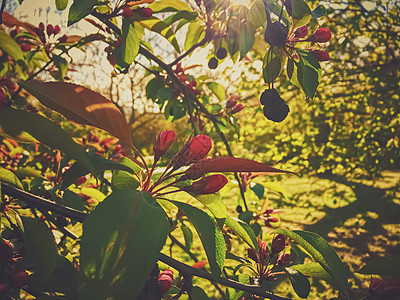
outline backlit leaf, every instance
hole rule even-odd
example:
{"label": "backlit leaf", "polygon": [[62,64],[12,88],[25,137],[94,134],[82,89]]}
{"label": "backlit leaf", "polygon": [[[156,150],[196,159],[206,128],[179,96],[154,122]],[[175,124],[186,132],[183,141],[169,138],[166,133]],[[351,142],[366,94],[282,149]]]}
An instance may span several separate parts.
{"label": "backlit leaf", "polygon": [[0,48],[14,59],[15,61],[24,60],[24,56],[22,51],[18,44],[15,42],[13,38],[12,38],[2,30],[0,30]]}
{"label": "backlit leaf", "polygon": [[306,276],[305,276],[300,272],[297,270],[289,268],[285,268],[286,271],[289,276],[292,285],[296,293],[299,297],[304,299],[307,298],[310,292],[310,284]]}
{"label": "backlit leaf", "polygon": [[208,259],[211,271],[214,277],[218,278],[221,274],[221,270],[223,266],[225,258],[225,243],[224,238],[221,231],[214,220],[206,213],[199,209],[195,207],[185,203],[176,201],[170,201],[175,205],[187,216],[190,221],[194,226],[201,240]]}
{"label": "backlit leaf", "polygon": [[293,0],[292,3],[292,16],[294,19],[299,20],[303,18],[304,16],[309,15],[311,14],[311,10],[308,5],[304,0]]}
{"label": "backlit leaf", "polygon": [[243,239],[249,246],[256,250],[258,250],[258,244],[257,239],[253,231],[249,225],[245,222],[239,219],[236,219],[229,216],[228,215],[225,221],[225,225],[232,229],[235,233],[237,235]]}
{"label": "backlit leaf", "polygon": [[197,22],[194,22],[189,24],[188,31],[186,35],[185,43],[184,44],[184,48],[186,51],[192,47],[194,45],[199,42],[200,38],[204,32],[204,28],[201,24]]}
{"label": "backlit leaf", "polygon": [[167,1],[156,1],[147,6],[150,8],[155,12],[162,12],[181,11],[192,11],[191,7],[186,3],[184,1],[176,0],[171,0]]}
{"label": "backlit leaf", "polygon": [[52,148],[61,150],[63,152],[68,156],[75,159],[84,165],[89,169],[91,169],[91,164],[87,157],[83,147],[74,142],[67,134],[66,132],[57,125],[46,118],[34,113],[10,108],[4,108],[0,110],[0,127],[8,133],[14,135],[18,135],[20,132],[25,131],[44,144]]}
{"label": "backlit leaf", "polygon": [[206,84],[209,89],[214,93],[217,98],[221,101],[225,100],[225,91],[222,85],[216,82],[207,82]]}
{"label": "backlit leaf", "polygon": [[11,171],[4,168],[0,167],[0,182],[3,181],[11,184],[22,189],[23,189],[22,183],[21,183],[16,175]]}
{"label": "backlit leaf", "polygon": [[82,124],[89,125],[100,128],[119,138],[128,145],[133,147],[129,127],[125,119],[115,104],[110,101],[103,96],[89,89],[79,85],[65,82],[41,82],[33,80],[31,81],[20,83],[21,86],[34,96],[44,105],[49,108],[58,112],[64,116],[69,120]]}
{"label": "backlit leaf", "polygon": [[134,190],[124,190],[111,193],[104,201],[99,204],[83,223],[83,233],[80,252],[81,272],[79,299],[103,299],[107,298],[122,299],[136,299],[144,285],[159,256],[160,251],[164,245],[169,231],[169,226],[164,212],[155,200],[148,193],[138,192]]}

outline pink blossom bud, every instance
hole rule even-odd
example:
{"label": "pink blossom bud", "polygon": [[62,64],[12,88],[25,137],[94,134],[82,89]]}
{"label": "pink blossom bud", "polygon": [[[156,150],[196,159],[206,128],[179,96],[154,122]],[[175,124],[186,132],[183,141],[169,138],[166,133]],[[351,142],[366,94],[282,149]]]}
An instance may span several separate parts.
{"label": "pink blossom bud", "polygon": [[258,259],[256,251],[252,248],[249,248],[247,249],[248,257],[256,262],[258,262]]}
{"label": "pink blossom bud", "polygon": [[125,6],[123,9],[122,15],[124,18],[128,18],[132,16],[133,15],[133,11],[132,10],[129,6]]}
{"label": "pink blossom bud", "polygon": [[60,29],[59,25],[55,25],[54,28],[54,33],[55,35],[59,33],[60,33],[61,29]]}
{"label": "pink blossom bud", "polygon": [[84,184],[86,181],[87,180],[85,176],[83,176],[79,178],[75,181],[75,185],[78,186]]}
{"label": "pink blossom bud", "polygon": [[22,43],[20,46],[20,47],[23,52],[27,52],[31,50],[32,46],[32,45],[26,43]]}
{"label": "pink blossom bud", "polygon": [[143,17],[145,18],[149,18],[152,17],[153,13],[153,10],[150,8],[145,7],[137,9],[138,14]]}
{"label": "pink blossom bud", "polygon": [[38,26],[39,30],[40,29],[43,33],[45,29],[45,26],[43,22],[40,22]]}
{"label": "pink blossom bud", "polygon": [[48,24],[46,28],[47,33],[49,36],[53,34],[54,34],[54,29],[53,25],[49,24]]}
{"label": "pink blossom bud", "polygon": [[302,38],[306,37],[306,36],[308,33],[308,29],[307,25],[303,25],[303,26],[297,28],[294,33],[294,37],[297,38]]}
{"label": "pink blossom bud", "polygon": [[11,287],[18,289],[22,287],[27,284],[29,276],[29,274],[25,271],[27,270],[21,270],[12,275],[11,282]]}
{"label": "pink blossom bud", "polygon": [[231,110],[231,114],[235,114],[243,110],[244,106],[242,104],[238,104]]}
{"label": "pink blossom bud", "polygon": [[283,253],[285,252],[281,253],[277,260],[277,264],[280,265],[285,266],[290,264],[291,262],[290,258],[290,254],[288,253]]}
{"label": "pink blossom bud", "polygon": [[185,191],[193,193],[199,195],[206,194],[210,194],[218,192],[221,189],[227,184],[228,180],[224,175],[219,174],[215,174],[215,175],[206,176],[195,182],[191,185],[183,188]]}
{"label": "pink blossom bud", "polygon": [[269,253],[269,251],[267,243],[263,242],[259,235],[258,239],[259,247],[259,257],[261,262],[262,262],[268,257]]}
{"label": "pink blossom bud", "polygon": [[285,241],[286,239],[284,235],[280,234],[279,234],[275,236],[274,237],[272,241],[271,248],[271,255],[273,255],[281,252],[285,247]]}
{"label": "pink blossom bud", "polygon": [[225,105],[226,109],[229,109],[235,107],[237,104],[237,100],[231,99],[233,100],[228,100]]}
{"label": "pink blossom bud", "polygon": [[162,271],[159,276],[163,275],[167,275],[171,277],[172,278],[173,278],[173,274],[174,274],[173,270],[169,269],[165,269],[167,270]]}
{"label": "pink blossom bud", "polygon": [[163,154],[165,154],[171,145],[175,140],[176,139],[176,135],[174,131],[172,130],[167,130],[161,132],[156,139],[153,148],[155,155],[155,161],[159,161],[158,160]]}
{"label": "pink blossom bud", "polygon": [[208,154],[211,149],[212,145],[211,139],[208,136],[204,135],[199,135],[195,137],[189,142],[189,154],[187,158],[186,157],[186,161],[185,165],[189,165],[189,164],[202,159]]}
{"label": "pink blossom bud", "polygon": [[308,41],[315,42],[324,43],[329,41],[331,37],[331,31],[327,28],[321,28],[317,30],[306,40]]}
{"label": "pink blossom bud", "polygon": [[162,294],[166,293],[171,287],[173,283],[173,278],[167,274],[160,274],[158,278],[158,282],[161,288],[161,290]]}
{"label": "pink blossom bud", "polygon": [[314,54],[319,61],[329,61],[330,59],[329,53],[325,51],[319,50],[312,50],[311,52]]}
{"label": "pink blossom bud", "polygon": [[120,145],[116,145],[112,152],[113,156],[114,155],[120,152],[122,148],[122,146]]}
{"label": "pink blossom bud", "polygon": [[68,36],[64,34],[64,35],[59,38],[58,41],[61,43],[66,43],[68,39]]}
{"label": "pink blossom bud", "polygon": [[370,284],[368,290],[369,294],[376,297],[381,298],[384,294],[388,285],[385,281],[379,278],[371,278]]}

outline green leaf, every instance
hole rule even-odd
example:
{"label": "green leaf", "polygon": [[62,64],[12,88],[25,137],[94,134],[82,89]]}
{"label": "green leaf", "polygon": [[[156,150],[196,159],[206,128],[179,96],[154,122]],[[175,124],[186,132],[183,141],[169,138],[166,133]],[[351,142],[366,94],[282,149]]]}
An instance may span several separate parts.
{"label": "green leaf", "polygon": [[312,12],[312,14],[313,18],[317,18],[316,19],[321,17],[325,15],[327,11],[325,7],[322,5],[318,5]]}
{"label": "green leaf", "polygon": [[343,263],[341,261],[336,253],[333,249],[322,237],[315,233],[311,232],[296,230],[292,231],[284,229],[278,229],[273,232],[282,234],[292,239],[304,248],[315,260],[319,262],[324,269],[328,272],[333,279],[336,286],[342,291],[346,290],[347,282],[347,273]]}
{"label": "green leaf", "polygon": [[245,222],[239,219],[233,218],[229,216],[228,215],[225,221],[225,225],[232,229],[235,233],[236,235],[240,237],[251,247],[257,251],[258,249],[258,242],[256,237],[251,227]]}
{"label": "green leaf", "polygon": [[194,300],[206,300],[210,299],[207,295],[203,289],[197,286],[193,286],[190,293],[191,293],[191,298]]}
{"label": "green leaf", "polygon": [[18,44],[6,33],[2,30],[0,30],[0,48],[5,52],[11,56],[15,61],[20,61],[20,60],[24,61],[24,56],[22,51]]}
{"label": "green leaf", "polygon": [[146,86],[146,97],[149,99],[156,100],[158,97],[158,93],[161,88],[165,87],[165,85],[164,81],[161,80],[156,77],[156,78],[151,79]]}
{"label": "green leaf", "polygon": [[241,22],[239,37],[239,45],[240,59],[243,59],[246,55],[252,48],[255,42],[255,29],[252,24],[253,23],[247,22],[244,26]]}
{"label": "green leaf", "polygon": [[264,25],[265,24],[267,20],[265,10],[265,8],[262,0],[256,0],[254,2],[250,8],[248,15],[248,21],[249,21],[257,28]]}
{"label": "green leaf", "polygon": [[198,195],[190,193],[189,194],[200,202],[207,207],[207,208],[214,216],[217,220],[217,223],[221,226],[223,225],[227,216],[226,206],[225,205],[222,200],[221,196],[219,192],[216,193],[212,194],[210,194]]}
{"label": "green leaf", "polygon": [[24,217],[21,217],[24,229],[23,237],[28,256],[37,270],[45,277],[48,278],[54,273],[57,263],[58,257],[58,253],[57,246],[55,242],[54,237],[51,231],[45,224],[45,223],[36,219]]}
{"label": "green leaf", "polygon": [[55,0],[55,2],[57,10],[63,10],[67,7],[68,3],[68,0]]}
{"label": "green leaf", "polygon": [[266,56],[265,54],[264,61],[263,76],[265,83],[272,83],[280,74],[282,70],[285,63],[285,58],[286,56],[282,53],[281,52],[278,47],[274,47],[272,51],[267,51]]}
{"label": "green leaf", "polygon": [[0,182],[3,181],[4,181],[13,185],[21,189],[23,189],[23,185],[22,184],[19,180],[17,176],[11,171],[4,168],[0,167]]}
{"label": "green leaf", "polygon": [[190,228],[184,224],[181,225],[181,230],[182,230],[185,242],[186,249],[190,250],[193,244],[193,234]]}
{"label": "green leaf", "polygon": [[70,8],[68,18],[68,26],[70,26],[90,14],[93,8],[96,4],[98,0],[74,0],[74,1]]}
{"label": "green leaf", "polygon": [[29,287],[34,290],[52,293],[61,293],[66,295],[68,299],[77,299],[78,283],[78,272],[74,267],[72,263],[62,256],[58,256],[55,270],[50,279],[39,272],[36,272],[29,277]]}
{"label": "green leaf", "polygon": [[136,29],[135,29],[131,20],[124,17],[122,27],[122,44],[120,48],[116,52],[115,50],[118,64],[122,67],[128,66],[133,63],[138,53],[140,44]]}
{"label": "green leaf", "polygon": [[0,110],[0,125],[2,129],[13,135],[17,135],[24,130],[42,143],[52,148],[58,149],[65,153],[68,156],[75,159],[84,165],[89,169],[92,169],[91,164],[85,153],[84,148],[76,143],[57,125],[46,118],[34,113],[10,108],[4,108]]}
{"label": "green leaf", "polygon": [[297,20],[299,20],[303,18],[304,16],[309,15],[311,14],[311,10],[307,3],[303,0],[293,0],[292,3],[292,17]]}
{"label": "green leaf", "polygon": [[153,16],[153,17],[139,21],[140,24],[147,29],[160,34],[162,36],[166,38],[171,44],[174,47],[177,52],[180,52],[180,48],[175,36],[175,35],[171,27],[166,24],[161,20]]}
{"label": "green leaf", "polygon": [[289,276],[292,285],[296,293],[299,297],[304,299],[307,298],[310,292],[310,284],[306,276],[305,276],[300,272],[297,270],[289,268],[285,268],[286,271]]}
{"label": "green leaf", "polygon": [[188,218],[194,226],[201,240],[205,250],[209,263],[212,275],[216,278],[220,276],[222,267],[224,263],[226,250],[224,238],[221,231],[214,220],[206,213],[199,209],[195,207],[185,203],[176,201],[169,201],[178,207]]}
{"label": "green leaf", "polygon": [[59,71],[59,80],[63,81],[66,75],[68,68],[68,63],[65,59],[60,56],[56,55],[55,54],[52,58]]}
{"label": "green leaf", "polygon": [[182,11],[178,11],[177,13],[170,16],[165,19],[164,22],[167,26],[170,26],[177,21],[182,19],[191,21],[192,20],[196,19],[197,15],[198,15],[197,12],[191,12],[184,10]]}
{"label": "green leaf", "polygon": [[288,59],[286,69],[287,75],[291,83],[300,89],[301,89],[300,83],[298,82],[297,73],[297,67],[295,64],[295,63],[294,59]]}
{"label": "green leaf", "polygon": [[186,36],[184,45],[184,49],[187,51],[188,50],[194,45],[199,42],[199,41],[201,37],[203,33],[204,35],[204,28],[201,24],[197,22],[194,22],[189,24],[188,29]]}
{"label": "green leaf", "polygon": [[83,224],[83,232],[80,255],[82,277],[80,283],[79,299],[103,299],[107,298],[122,299],[136,299],[142,289],[158,258],[160,252],[166,241],[169,226],[163,210],[150,194],[133,190],[115,191],[102,201],[87,218]]}
{"label": "green leaf", "polygon": [[[88,158],[90,161],[92,168],[92,170],[95,174],[95,175],[100,172],[107,170],[122,170],[127,172],[134,173],[134,171],[129,167],[125,165],[115,161],[106,159],[98,155],[94,154],[88,154]],[[79,178],[86,175],[92,171],[87,168],[83,165],[78,162],[76,162],[65,172],[63,180],[61,186],[61,190],[64,190],[72,184]]]}
{"label": "green leaf", "polygon": [[312,262],[310,263],[295,265],[290,266],[290,268],[300,271],[302,274],[315,278],[322,279],[326,281],[332,281],[332,277],[325,270],[321,265],[320,263],[316,262]]}
{"label": "green leaf", "polygon": [[217,98],[221,101],[225,100],[225,91],[223,87],[223,86],[216,82],[207,82],[206,84],[209,89],[214,93]]}
{"label": "green leaf", "polygon": [[363,274],[376,274],[382,276],[388,276],[394,278],[400,277],[400,256],[388,256],[384,257],[375,257],[357,272]]}
{"label": "green leaf", "polygon": [[184,1],[176,0],[170,0],[168,1],[157,1],[150,4],[147,6],[150,8],[155,12],[162,12],[181,11],[187,11],[191,12],[192,10],[190,6],[186,3]]}
{"label": "green leaf", "polygon": [[112,177],[111,182],[114,187],[119,190],[122,189],[137,189],[140,185],[136,177],[132,175],[132,173],[124,171],[116,170],[115,172],[114,170]]}
{"label": "green leaf", "polygon": [[85,210],[85,206],[83,201],[82,198],[75,193],[69,190],[65,190],[63,194],[63,201],[65,205],[74,209],[82,211]]}
{"label": "green leaf", "polygon": [[250,186],[250,188],[256,195],[260,200],[263,198],[264,194],[264,186],[258,183],[255,184]]}
{"label": "green leaf", "polygon": [[280,183],[276,182],[266,182],[268,183],[264,183],[264,187],[265,187],[273,191],[280,193],[285,199],[288,203],[290,201],[288,196],[285,190]]}
{"label": "green leaf", "polygon": [[318,86],[321,75],[321,68],[319,62],[316,57],[312,55],[310,51],[302,50],[298,49],[299,57],[300,59],[297,65],[298,71],[297,69],[297,74],[298,80],[304,92],[308,97],[312,98],[314,95]]}

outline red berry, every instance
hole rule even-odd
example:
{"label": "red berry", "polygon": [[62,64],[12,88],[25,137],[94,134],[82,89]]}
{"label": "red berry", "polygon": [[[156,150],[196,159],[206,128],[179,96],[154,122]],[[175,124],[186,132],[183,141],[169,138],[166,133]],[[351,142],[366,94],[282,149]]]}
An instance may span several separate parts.
{"label": "red berry", "polygon": [[153,13],[153,10],[151,8],[143,7],[144,8],[139,8],[137,11],[139,15],[145,18],[149,18],[152,17]]}
{"label": "red berry", "polygon": [[54,28],[53,32],[55,35],[59,33],[60,33],[61,29],[60,29],[59,25],[55,25]]}
{"label": "red berry", "polygon": [[49,24],[48,24],[46,28],[47,33],[49,36],[53,34],[54,34],[54,29],[53,25]]}
{"label": "red berry", "polygon": [[19,271],[12,276],[11,281],[11,287],[18,289],[22,287],[27,284],[29,278],[29,274],[25,271],[27,270],[21,270],[23,271]]}
{"label": "red berry", "polygon": [[123,9],[122,15],[124,18],[128,18],[132,16],[133,15],[133,11],[132,10],[129,6],[125,6]]}
{"label": "red berry", "polygon": [[12,244],[7,241],[2,240],[0,244],[0,260],[6,261],[12,258],[13,256],[13,252],[14,250]]}

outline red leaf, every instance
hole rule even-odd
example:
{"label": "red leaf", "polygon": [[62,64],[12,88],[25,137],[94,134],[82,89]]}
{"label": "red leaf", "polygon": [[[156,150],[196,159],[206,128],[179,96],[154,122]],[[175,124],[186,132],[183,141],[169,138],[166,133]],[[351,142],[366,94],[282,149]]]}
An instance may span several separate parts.
{"label": "red leaf", "polygon": [[64,116],[69,120],[82,124],[89,125],[103,129],[124,142],[128,145],[134,148],[132,141],[129,127],[125,119],[115,104],[110,101],[101,95],[89,89],[79,85],[65,82],[41,82],[33,80],[19,84],[25,89],[34,96],[44,105],[49,108],[58,112]]}
{"label": "red leaf", "polygon": [[36,36],[36,34],[33,29],[36,27],[28,23],[19,21],[14,17],[6,12],[3,12],[2,17],[2,21],[4,25],[11,28],[11,27],[18,26],[25,28],[29,33],[35,36]]}
{"label": "red leaf", "polygon": [[295,173],[274,168],[262,163],[251,160],[241,158],[229,157],[215,157],[217,158],[206,159],[199,161],[195,163],[186,171],[186,175],[193,180],[201,177],[208,173],[213,172],[249,172],[268,173],[272,175],[271,173],[290,173],[295,174]]}

